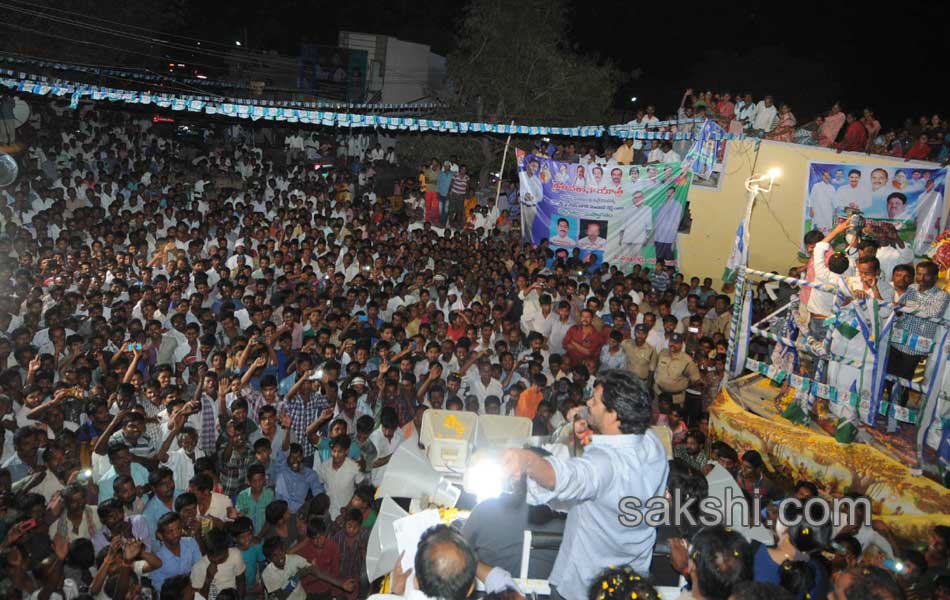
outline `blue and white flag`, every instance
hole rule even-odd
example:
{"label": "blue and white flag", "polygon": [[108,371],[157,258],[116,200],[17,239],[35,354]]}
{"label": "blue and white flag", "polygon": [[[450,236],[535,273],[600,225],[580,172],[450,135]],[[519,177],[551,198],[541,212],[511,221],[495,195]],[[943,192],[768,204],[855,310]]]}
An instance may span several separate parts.
{"label": "blue and white flag", "polygon": [[722,279],[724,283],[731,283],[735,282],[739,269],[741,269],[747,264],[749,239],[746,221],[742,220],[738,225],[732,251],[727,261],[724,271]]}
{"label": "blue and white flag", "polygon": [[683,164],[696,175],[703,178],[707,178],[711,176],[719,155],[720,147],[726,137],[726,131],[712,120],[706,120],[699,132],[693,144],[685,155]]}

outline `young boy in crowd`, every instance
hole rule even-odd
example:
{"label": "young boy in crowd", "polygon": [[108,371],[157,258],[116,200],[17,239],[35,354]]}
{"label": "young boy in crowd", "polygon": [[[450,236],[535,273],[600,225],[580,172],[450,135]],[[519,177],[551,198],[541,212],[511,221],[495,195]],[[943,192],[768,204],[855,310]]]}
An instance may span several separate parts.
{"label": "young boy in crowd", "polygon": [[[310,520],[307,525],[307,536],[288,551],[292,554],[297,554],[309,561],[311,565],[324,573],[340,577],[340,555],[337,545],[327,534],[327,525],[325,521],[315,517]],[[303,587],[309,598],[328,598],[339,590],[328,582],[318,577],[306,575],[302,577]]]}
{"label": "young boy in crowd", "polygon": [[260,465],[265,471],[266,483],[267,487],[273,488],[276,484],[277,478],[282,468],[286,466],[284,462],[272,456],[272,446],[270,441],[264,438],[255,441],[252,448],[256,459],[252,465]]}
{"label": "young boy in crowd", "polygon": [[330,458],[321,462],[315,469],[326,489],[327,494],[331,501],[330,512],[331,516],[336,514],[345,507],[352,497],[357,483],[365,477],[360,473],[358,465],[348,455],[352,442],[351,438],[345,434],[336,436],[331,442],[331,454]]}
{"label": "young boy in crowd", "polygon": [[224,589],[233,588],[238,589],[240,598],[244,596],[246,585],[245,576],[245,565],[241,551],[237,548],[230,548],[227,533],[222,530],[214,529],[205,536],[205,555],[192,567],[191,576],[191,586],[209,600],[216,600],[219,592]]}
{"label": "young boy in crowd", "polygon": [[275,536],[267,539],[263,545],[263,552],[268,562],[262,573],[262,581],[263,591],[266,597],[273,595],[289,600],[307,600],[307,594],[301,584],[301,578],[308,575],[321,579],[347,592],[351,592],[358,587],[354,581],[342,581],[334,574],[326,572],[312,565],[303,557],[297,554],[287,553],[280,538]]}
{"label": "young boy in crowd", "polygon": [[[370,530],[363,527],[364,513],[354,508],[346,511],[343,528],[336,531],[332,538],[339,550],[340,558],[340,578],[361,582],[359,588],[365,590],[368,585],[365,561]],[[350,595],[350,600],[355,600],[356,593]]]}
{"label": "young boy in crowd", "polygon": [[273,489],[266,487],[267,480],[264,467],[259,464],[253,464],[248,468],[247,479],[249,486],[238,494],[235,505],[238,512],[252,520],[254,535],[259,534],[265,522],[265,512],[267,505],[275,498]]}
{"label": "young boy in crowd", "polygon": [[357,419],[356,426],[356,436],[354,445],[358,448],[359,456],[357,461],[361,471],[368,480],[372,475],[372,466],[377,456],[377,451],[370,438],[376,424],[370,415],[362,415]]}
{"label": "young boy in crowd", "polygon": [[245,567],[244,577],[247,594],[252,596],[260,593],[260,586],[258,580],[258,571],[265,561],[262,546],[255,538],[255,527],[250,518],[246,516],[240,516],[231,523],[229,527],[230,534],[234,541],[236,549],[240,551]]}

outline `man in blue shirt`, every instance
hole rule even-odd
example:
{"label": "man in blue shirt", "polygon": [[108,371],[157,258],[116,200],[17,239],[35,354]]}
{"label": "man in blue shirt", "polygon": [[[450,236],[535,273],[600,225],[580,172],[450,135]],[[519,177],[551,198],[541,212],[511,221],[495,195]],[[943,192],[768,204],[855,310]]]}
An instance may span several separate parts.
{"label": "man in blue shirt", "polygon": [[529,504],[545,504],[568,513],[563,540],[550,577],[553,598],[584,598],[592,579],[605,567],[612,564],[630,564],[639,574],[648,574],[657,531],[642,520],[624,520],[620,508],[633,504],[639,509],[647,499],[664,495],[668,471],[668,459],[662,442],[649,428],[651,417],[651,396],[645,385],[628,371],[608,370],[601,373],[594,386],[593,394],[587,403],[589,424],[596,433],[585,448],[583,456],[562,460],[552,457],[543,458],[529,450],[508,450],[503,458],[506,469],[515,477],[527,477]]}
{"label": "man in blue shirt", "polygon": [[315,496],[326,491],[316,472],[311,468],[303,467],[303,448],[295,442],[290,448],[287,458],[287,468],[282,469],[278,476],[275,490],[277,499],[286,501],[291,512],[297,512],[307,500],[308,495]]}
{"label": "man in blue shirt", "polygon": [[445,227],[447,216],[447,197],[450,190],[451,182],[454,175],[451,169],[451,162],[446,160],[443,164],[443,168],[439,173],[437,181],[437,191],[439,202],[439,227]]}
{"label": "man in blue shirt", "polygon": [[155,553],[162,561],[162,567],[150,573],[150,577],[156,591],[160,593],[164,580],[177,575],[190,575],[192,568],[201,558],[201,552],[196,541],[190,537],[182,537],[181,522],[180,516],[175,511],[166,514],[159,519],[156,535],[161,544]]}
{"label": "man in blue shirt", "polygon": [[152,496],[145,505],[142,515],[147,523],[150,531],[156,532],[160,518],[174,510],[174,501],[180,493],[175,488],[173,472],[165,467],[161,467],[149,474],[148,482],[153,492]]}
{"label": "man in blue shirt", "polygon": [[112,466],[98,482],[100,503],[114,496],[113,484],[116,477],[121,474],[131,476],[136,486],[144,486],[148,481],[149,474],[145,467],[137,463],[132,463],[132,456],[128,447],[124,444],[119,443],[109,447],[108,456]]}
{"label": "man in blue shirt", "polygon": [[16,431],[13,438],[15,453],[0,466],[10,472],[12,482],[15,483],[31,474],[41,462],[37,444],[37,435],[39,431],[35,427],[25,426]]}

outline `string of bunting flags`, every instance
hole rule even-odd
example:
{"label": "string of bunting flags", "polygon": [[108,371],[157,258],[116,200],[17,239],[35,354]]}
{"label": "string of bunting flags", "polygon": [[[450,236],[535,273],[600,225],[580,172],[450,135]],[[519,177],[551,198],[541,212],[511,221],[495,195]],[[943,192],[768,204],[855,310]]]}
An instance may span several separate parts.
{"label": "string of bunting flags", "polygon": [[[242,104],[217,100],[205,100],[190,96],[123,89],[36,77],[30,74],[0,68],[0,85],[20,92],[38,95],[71,96],[70,108],[76,109],[81,98],[87,97],[95,101],[103,100],[168,108],[174,111],[186,111],[240,118],[354,128],[379,128],[391,130],[455,133],[475,133],[535,136],[600,137],[609,131],[608,127],[597,125],[563,127],[441,120],[420,118],[333,112],[283,106],[267,106],[259,104]],[[632,130],[624,137],[651,140],[690,140],[699,134],[690,132],[667,132]]]}
{"label": "string of bunting flags", "polygon": [[[111,76],[133,79],[149,83],[163,82],[178,83],[185,83],[196,86],[247,89],[254,86],[248,81],[224,81],[183,77],[172,77],[156,74],[141,73],[121,69],[97,67],[74,64],[25,59],[0,55],[0,62],[7,62],[23,64],[31,64],[45,68],[74,71],[98,75]],[[241,97],[228,97],[204,95],[187,95],[182,97],[190,100],[213,101],[224,101],[237,104],[248,103],[255,103],[267,106],[278,106],[298,108],[326,108],[376,110],[424,110],[440,108],[442,104],[437,102],[417,103],[358,103],[327,101],[299,101],[256,99]],[[1,73],[22,78],[27,77],[44,82],[54,83],[61,80],[0,68]]]}

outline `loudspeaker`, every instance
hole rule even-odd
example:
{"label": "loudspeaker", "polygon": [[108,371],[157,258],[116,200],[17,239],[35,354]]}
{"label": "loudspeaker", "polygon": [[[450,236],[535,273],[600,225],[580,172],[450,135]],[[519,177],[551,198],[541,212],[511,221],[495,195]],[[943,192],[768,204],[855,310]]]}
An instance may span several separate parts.
{"label": "loudspeaker", "polygon": [[429,464],[425,457],[413,451],[404,444],[397,448],[385,469],[382,479],[377,491],[377,497],[424,498],[435,504],[451,508],[455,506],[462,492],[449,482]]}
{"label": "loudspeaker", "polygon": [[366,559],[366,573],[370,582],[389,573],[394,569],[399,556],[393,522],[410,514],[395,503],[392,499],[388,497],[383,499],[381,506],[368,541]]}

